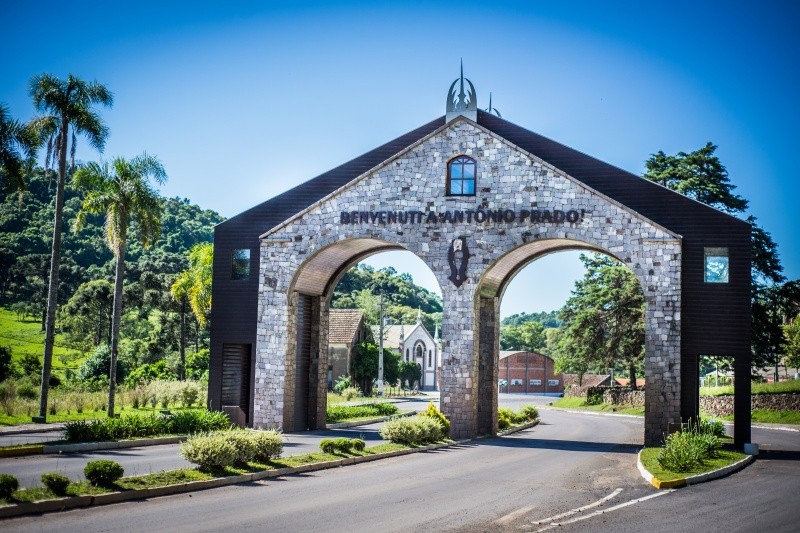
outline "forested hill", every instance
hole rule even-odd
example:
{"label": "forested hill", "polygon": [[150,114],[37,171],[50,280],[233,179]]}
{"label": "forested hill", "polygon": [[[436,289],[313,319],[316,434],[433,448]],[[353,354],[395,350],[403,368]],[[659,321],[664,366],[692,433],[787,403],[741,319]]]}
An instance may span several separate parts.
{"label": "forested hill", "polygon": [[[24,302],[32,315],[39,314],[45,307],[45,287],[49,268],[54,214],[55,172],[37,169],[27,182],[27,190],[20,199],[16,192],[8,194],[0,193],[0,305],[7,306]],[[187,267],[187,252],[195,243],[212,241],[214,225],[225,219],[213,210],[204,210],[185,199],[166,197],[163,201],[162,230],[157,243],[144,250],[137,238],[137,228],[133,225],[126,260],[126,285],[139,282],[143,277],[167,279]],[[78,232],[73,231],[72,224],[82,202],[82,193],[68,186],[66,192],[62,260],[58,303],[64,304],[73,296],[81,285],[93,280],[113,281],[113,264],[112,255],[104,239],[103,217],[90,215],[84,228]]]}
{"label": "forested hill", "polygon": [[437,324],[441,325],[442,309],[442,302],[439,296],[425,288],[415,284],[411,275],[407,273],[398,274],[394,268],[389,267],[376,270],[371,266],[360,264],[347,272],[336,287],[331,303],[332,308],[359,308],[365,312],[367,323],[377,324],[379,311],[379,294],[383,292],[385,299],[385,315],[391,318],[394,324],[415,324],[418,311],[421,311],[424,324],[432,335]]}

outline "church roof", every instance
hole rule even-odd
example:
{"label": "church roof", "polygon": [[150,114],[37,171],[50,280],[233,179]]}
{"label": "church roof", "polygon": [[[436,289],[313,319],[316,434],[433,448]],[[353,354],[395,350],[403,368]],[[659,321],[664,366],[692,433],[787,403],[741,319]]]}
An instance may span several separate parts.
{"label": "church roof", "polygon": [[[416,324],[394,325],[389,325],[384,327],[384,339],[383,344],[384,348],[388,348],[396,350],[400,347],[401,342],[400,337],[401,331],[402,331],[404,339],[408,339],[413,333],[416,328],[421,327],[427,336],[432,339],[431,335],[421,323]],[[373,325],[371,329],[376,344],[378,343],[379,335],[379,326]]]}
{"label": "church roof", "polygon": [[329,310],[328,340],[330,344],[345,344],[352,343],[355,337],[363,318],[363,312],[358,309],[339,309],[333,308]]}
{"label": "church roof", "polygon": [[[503,138],[590,187],[680,235],[692,232],[699,225],[729,224],[735,221],[748,228],[748,223],[692,199],[519,126],[485,111],[477,110],[477,124],[490,132]],[[419,141],[445,125],[445,117],[440,117],[416,129],[237,215],[221,223],[219,227],[243,224],[266,231],[273,228]]]}

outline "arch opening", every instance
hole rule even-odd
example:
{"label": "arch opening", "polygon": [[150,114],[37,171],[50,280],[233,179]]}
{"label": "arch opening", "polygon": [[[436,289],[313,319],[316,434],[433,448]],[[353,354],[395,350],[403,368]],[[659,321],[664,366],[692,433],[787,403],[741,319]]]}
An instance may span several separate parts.
{"label": "arch opening", "polygon": [[[326,422],[327,394],[341,378],[347,377],[368,395],[373,384],[372,363],[376,364],[375,347],[384,343],[384,370],[389,372],[387,385],[397,386],[397,369],[405,351],[409,360],[417,360],[420,337],[429,337],[422,342],[440,360],[439,351],[435,349],[434,328],[427,322],[435,323],[436,333],[441,322],[441,289],[426,262],[399,244],[371,238],[344,239],[321,249],[299,266],[290,286],[287,310],[289,347],[287,351],[284,393],[283,426],[286,430],[324,429]],[[423,304],[419,309],[403,305],[389,294],[392,283],[412,284],[414,277],[410,274],[397,272],[405,266],[419,274],[427,270],[426,285],[435,285],[435,292],[422,288],[428,297],[418,299],[429,303],[431,293],[438,304],[437,312],[433,318]],[[421,388],[436,388],[439,379],[438,370],[435,364],[429,371],[423,368],[417,385]],[[381,278],[385,296],[383,337],[379,338],[379,303],[380,283],[365,282],[368,278]],[[359,353],[362,343],[366,343],[363,356]],[[405,346],[402,336],[412,342]],[[366,289],[371,290],[371,295],[363,294]],[[374,267],[387,262],[389,266]]]}
{"label": "arch opening", "polygon": [[[487,269],[476,292],[476,313],[479,317],[476,329],[478,364],[478,433],[495,433],[497,428],[497,409],[500,393],[515,393],[545,395],[561,395],[565,389],[565,379],[570,385],[581,378],[570,374],[589,374],[586,385],[616,387],[607,393],[615,401],[634,402],[635,406],[647,408],[641,385],[643,381],[646,349],[645,334],[647,328],[645,286],[631,265],[596,245],[568,239],[550,239],[524,244],[504,255]],[[636,296],[640,306],[626,314],[631,324],[604,323],[598,319],[607,311],[595,309],[589,315],[607,336],[594,339],[595,357],[583,352],[587,365],[564,356],[581,345],[572,340],[589,319],[584,314],[579,320],[570,309],[576,306],[586,306],[593,296],[576,289],[579,280],[585,287],[587,266],[596,270],[598,266],[620,266],[624,268],[618,281],[626,281],[628,296]],[[557,297],[548,296],[551,308],[546,309],[536,304],[536,295],[530,292],[531,281],[527,272],[538,269],[542,258],[559,266],[548,274],[560,278],[566,277],[571,289],[565,292],[563,288]],[[558,259],[562,252],[596,253],[577,269]],[[560,358],[571,372],[555,372],[556,361]],[[554,280],[548,279],[537,290],[550,292]],[[623,300],[617,306],[617,312],[628,308],[631,302]],[[639,391],[621,394],[624,385]],[[577,254],[572,254],[571,263],[578,263]],[[504,395],[503,403],[516,401]],[[566,325],[562,321],[561,310],[565,310]],[[506,299],[512,300],[512,304],[506,307]],[[576,328],[564,334],[571,325]],[[621,297],[618,289],[614,297]],[[530,326],[518,327],[527,322]]]}

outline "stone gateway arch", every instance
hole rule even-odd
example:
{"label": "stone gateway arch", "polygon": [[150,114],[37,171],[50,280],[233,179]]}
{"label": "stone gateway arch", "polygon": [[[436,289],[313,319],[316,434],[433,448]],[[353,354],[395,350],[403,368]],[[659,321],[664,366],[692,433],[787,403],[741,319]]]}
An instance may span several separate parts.
{"label": "stone gateway arch", "polygon": [[645,445],[656,445],[682,422],[698,416],[698,362],[701,355],[733,355],[735,363],[735,439],[738,446],[750,441],[750,228],[749,224],[522,128],[488,112],[477,110],[472,85],[469,95],[448,95],[448,114],[228,220],[215,228],[209,407],[226,410],[242,424],[257,427],[280,427],[286,431],[325,428],[328,312],[330,298],[341,276],[361,259],[383,250],[408,250],[424,261],[437,278],[443,294],[441,408],[451,421],[451,437],[460,438],[496,433],[500,300],[509,281],[523,266],[546,254],[567,249],[598,251],[615,257],[636,273],[645,297]]}

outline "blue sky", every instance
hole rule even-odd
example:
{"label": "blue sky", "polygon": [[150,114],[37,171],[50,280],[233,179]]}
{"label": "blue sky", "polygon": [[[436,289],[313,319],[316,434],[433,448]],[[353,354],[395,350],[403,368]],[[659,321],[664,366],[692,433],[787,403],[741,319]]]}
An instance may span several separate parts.
{"label": "blue sky", "polygon": [[[34,116],[26,88],[31,75],[47,72],[63,77],[70,73],[106,84],[116,94],[114,109],[102,112],[112,131],[103,157],[133,156],[145,150],[162,158],[170,178],[162,194],[187,198],[229,217],[443,114],[446,92],[463,56],[466,76],[476,85],[480,107],[487,106],[489,92],[506,119],[640,175],[650,153],[694,150],[712,140],[739,193],[750,201],[750,211],[777,241],[788,278],[800,278],[796,212],[800,186],[795,166],[796,125],[800,122],[798,63],[800,10],[796,2],[570,2],[566,1],[494,2],[329,2],[276,4],[250,1],[202,2],[49,2],[0,0],[5,24],[0,37],[0,98],[20,120]],[[550,258],[551,270],[525,270],[504,302],[503,313],[558,308],[580,272],[574,255]],[[391,257],[383,260],[429,284],[412,260]],[[100,156],[82,144],[77,158],[90,161]]]}

